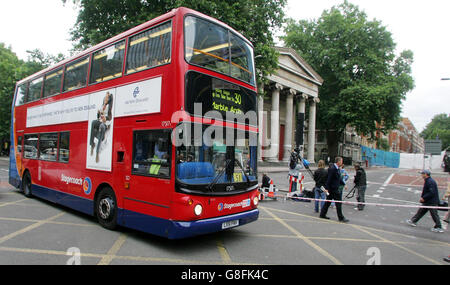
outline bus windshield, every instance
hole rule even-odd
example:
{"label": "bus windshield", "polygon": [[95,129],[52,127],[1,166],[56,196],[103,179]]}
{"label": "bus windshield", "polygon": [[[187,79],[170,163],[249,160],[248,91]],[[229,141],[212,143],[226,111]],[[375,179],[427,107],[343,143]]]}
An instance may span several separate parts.
{"label": "bus windshield", "polygon": [[236,78],[249,83],[255,85],[254,65],[253,56],[253,48],[241,38],[224,28],[211,22],[192,16],[185,17],[185,55],[188,63],[211,69]]}
{"label": "bus windshield", "polygon": [[[177,127],[178,132],[177,137],[183,141],[183,145],[176,147],[177,178],[182,184],[197,185],[201,185],[205,186],[205,190],[213,190],[215,185],[226,184],[244,184],[244,188],[257,182],[257,171],[256,167],[257,163],[257,134],[235,129],[204,125],[192,125],[188,123],[184,123],[182,127]],[[201,136],[194,135],[199,131],[203,132]],[[198,137],[204,138],[199,140]]]}

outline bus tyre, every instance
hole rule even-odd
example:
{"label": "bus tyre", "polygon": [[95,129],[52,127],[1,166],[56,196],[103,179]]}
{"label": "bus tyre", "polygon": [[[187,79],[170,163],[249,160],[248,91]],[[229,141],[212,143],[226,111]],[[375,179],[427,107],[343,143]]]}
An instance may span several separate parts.
{"label": "bus tyre", "polygon": [[26,197],[31,198],[32,196],[32,186],[31,177],[29,173],[27,171],[23,177],[21,187],[22,192],[23,192]]}
{"label": "bus tyre", "polygon": [[117,201],[113,190],[109,187],[104,187],[101,191],[96,201],[96,214],[98,222],[101,226],[110,230],[114,230],[117,226]]}

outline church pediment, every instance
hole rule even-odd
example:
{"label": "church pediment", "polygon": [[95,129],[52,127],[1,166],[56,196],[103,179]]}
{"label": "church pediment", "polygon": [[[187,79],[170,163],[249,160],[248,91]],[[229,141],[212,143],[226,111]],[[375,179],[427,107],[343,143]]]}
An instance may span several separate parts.
{"label": "church pediment", "polygon": [[322,85],[323,80],[312,68],[304,59],[300,57],[296,51],[290,48],[276,47],[274,48],[279,52],[280,56],[278,61],[280,70],[278,74],[283,76],[290,80],[296,80],[296,76],[299,80],[306,80],[317,85]]}

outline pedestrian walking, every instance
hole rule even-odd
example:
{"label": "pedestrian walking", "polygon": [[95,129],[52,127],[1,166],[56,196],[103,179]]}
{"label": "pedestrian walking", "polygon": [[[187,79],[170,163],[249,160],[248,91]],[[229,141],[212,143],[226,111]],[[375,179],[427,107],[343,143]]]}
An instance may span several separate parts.
{"label": "pedestrian walking", "polygon": [[[356,173],[354,180],[355,187],[357,188],[357,202],[360,203],[365,203],[365,194],[367,187],[366,171],[362,168],[360,164],[355,164],[354,166]],[[356,210],[363,211],[365,206],[364,204],[358,204],[358,206],[354,209]]]}
{"label": "pedestrian walking", "polygon": [[[325,189],[328,175],[327,170],[325,170],[325,161],[321,159],[318,163],[318,168],[314,173],[313,177],[315,182],[315,186],[314,191],[316,201],[315,202],[315,212],[319,214],[319,201],[316,200],[325,200],[326,198],[326,193],[322,190],[322,186],[324,190]],[[320,204],[320,209],[322,209],[324,205],[325,201],[321,201]]]}
{"label": "pedestrian walking", "polygon": [[[431,178],[431,172],[428,170],[423,170],[420,172],[424,181],[424,185],[421,197],[420,202],[424,206],[439,206],[439,194],[437,184],[433,178]],[[435,222],[435,226],[430,230],[438,233],[443,233],[444,231],[442,228],[439,216],[437,209],[423,208],[419,208],[419,209],[415,216],[405,222],[411,226],[416,227],[419,220],[429,211],[434,222]]]}
{"label": "pedestrian walking", "polygon": [[[339,191],[339,186],[344,184],[343,183],[340,172],[340,168],[343,164],[343,157],[336,157],[334,164],[329,167],[328,171],[326,187],[326,191],[329,193],[327,199],[336,201],[337,214],[339,221],[345,223],[349,222],[349,220],[345,218],[342,212],[342,203],[340,203],[342,200]],[[320,218],[325,219],[330,219],[326,215],[331,204],[331,202],[329,201],[324,203],[324,205],[320,213]]]}

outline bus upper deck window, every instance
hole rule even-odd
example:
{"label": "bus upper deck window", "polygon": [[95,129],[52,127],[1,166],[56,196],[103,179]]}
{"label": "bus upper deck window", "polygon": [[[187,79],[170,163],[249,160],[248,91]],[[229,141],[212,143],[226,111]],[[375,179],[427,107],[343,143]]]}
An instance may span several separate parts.
{"label": "bus upper deck window", "polygon": [[22,84],[18,87],[17,92],[15,106],[19,106],[25,103],[27,91],[28,89],[28,85],[29,84],[25,83],[23,84]]}
{"label": "bus upper deck window", "polygon": [[41,92],[43,80],[43,76],[39,78],[34,80],[30,82],[28,94],[27,98],[27,102],[31,102],[34,101],[39,100],[41,96]]}
{"label": "bus upper deck window", "polygon": [[172,26],[171,22],[168,22],[137,35],[130,38],[129,42],[129,46],[127,54],[127,74],[133,73],[153,67],[169,63],[171,59],[171,50]]}
{"label": "bus upper deck window", "polygon": [[66,66],[64,78],[64,91],[69,91],[77,89],[86,86],[89,61],[89,57],[85,57]]}
{"label": "bus upper deck window", "polygon": [[62,76],[62,67],[58,70],[53,72],[46,75],[44,85],[44,98],[59,94],[60,92]]}
{"label": "bus upper deck window", "polygon": [[95,83],[100,82],[119,77],[122,75],[122,68],[124,56],[125,46],[125,40],[120,42],[94,53],[92,66],[91,71],[90,79],[90,83]]}

